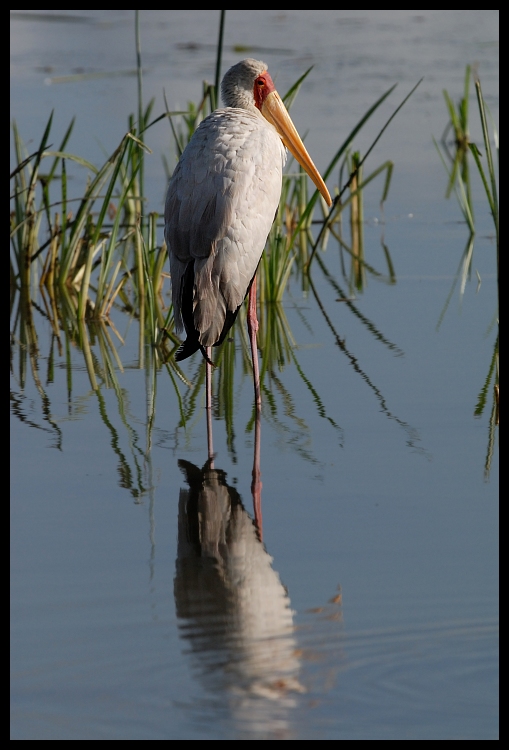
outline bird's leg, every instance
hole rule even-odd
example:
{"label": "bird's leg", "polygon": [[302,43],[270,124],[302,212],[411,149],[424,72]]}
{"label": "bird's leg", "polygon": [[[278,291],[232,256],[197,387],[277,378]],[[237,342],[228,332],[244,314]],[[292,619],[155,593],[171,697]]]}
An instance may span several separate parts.
{"label": "bird's leg", "polygon": [[[206,407],[207,429],[208,456],[211,463],[214,456],[213,446],[212,425],[212,416],[211,412],[212,402],[212,388],[211,377],[212,373],[211,352],[211,347],[207,347],[206,350],[207,357],[206,358]],[[212,464],[210,468],[214,468]]]}
{"label": "bird's leg", "polygon": [[257,348],[257,333],[259,326],[257,318],[256,303],[256,274],[252,282],[249,292],[249,299],[247,321],[251,348],[253,367],[253,374],[255,397],[255,401],[257,410],[261,408],[261,399],[259,375],[259,368]]}
{"label": "bird's leg", "polygon": [[206,408],[211,410],[212,400],[212,394],[211,375],[212,367],[210,358],[211,354],[211,346],[206,347]]}
{"label": "bird's leg", "polygon": [[260,462],[261,425],[261,411],[258,407],[256,410],[255,428],[254,449],[254,454],[252,476],[251,491],[253,500],[254,518],[260,541],[263,541],[262,513],[261,504],[261,492],[262,488]]}
{"label": "bird's leg", "polygon": [[255,426],[255,439],[251,489],[253,500],[255,522],[261,542],[263,539],[262,519],[261,504],[261,493],[262,485],[261,481],[260,460],[261,414],[261,400],[259,370],[258,352],[257,347],[257,333],[259,326],[257,318],[256,301],[256,274],[249,290],[249,298],[247,322],[251,348],[253,367],[253,376],[255,396],[256,413]]}

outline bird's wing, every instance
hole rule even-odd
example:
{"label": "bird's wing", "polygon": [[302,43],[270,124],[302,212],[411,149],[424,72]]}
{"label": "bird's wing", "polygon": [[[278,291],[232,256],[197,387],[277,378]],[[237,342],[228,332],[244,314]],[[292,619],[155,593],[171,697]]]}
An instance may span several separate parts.
{"label": "bird's wing", "polygon": [[274,129],[261,117],[239,109],[217,110],[203,121],[185,150],[170,181],[165,208],[165,235],[170,257],[174,307],[176,323],[181,325],[182,277],[189,262],[194,261],[195,284],[193,304],[195,324],[202,344],[207,346],[216,341],[221,331],[227,309],[233,311],[241,304],[256,270],[280,199],[282,170],[285,153],[281,140]]}

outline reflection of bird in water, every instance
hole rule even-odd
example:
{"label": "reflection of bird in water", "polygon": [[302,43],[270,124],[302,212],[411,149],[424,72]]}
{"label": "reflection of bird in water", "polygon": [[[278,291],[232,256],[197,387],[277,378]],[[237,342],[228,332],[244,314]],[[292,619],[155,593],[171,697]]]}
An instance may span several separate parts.
{"label": "reflection of bird in water", "polygon": [[200,677],[207,689],[217,696],[227,697],[235,718],[244,722],[250,711],[257,708],[258,718],[271,722],[266,712],[292,705],[291,692],[304,692],[298,679],[299,665],[293,631],[293,616],[288,595],[272,565],[272,561],[259,538],[256,527],[244,508],[237,490],[226,484],[226,475],[222,470],[212,468],[209,460],[201,470],[187,461],[179,461],[190,488],[181,490],[179,499],[178,550],[174,587],[177,615],[181,620],[181,634],[197,657]]}
{"label": "reflection of bird in water", "polygon": [[[279,203],[286,146],[307,172],[330,206],[330,195],[297,132],[263,62],[247,58],[229,69],[222,80],[221,91],[225,107],[214,112],[200,124],[182,155],[169,184],[165,209],[165,237],[170,259],[173,307],[177,332],[185,327],[187,338],[177,352],[176,360],[184,360],[199,349],[210,365],[210,347],[220,345],[231,327],[248,292],[250,296],[248,315],[257,405],[260,399],[256,342],[256,271]],[[207,371],[207,399],[209,395],[210,367]]]}

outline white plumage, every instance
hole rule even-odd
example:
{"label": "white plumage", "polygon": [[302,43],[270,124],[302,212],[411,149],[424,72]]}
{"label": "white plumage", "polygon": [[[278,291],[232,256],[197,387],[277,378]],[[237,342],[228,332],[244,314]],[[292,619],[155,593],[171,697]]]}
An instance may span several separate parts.
{"label": "white plumage", "polygon": [[199,341],[204,346],[213,346],[221,335],[227,311],[234,312],[242,304],[259,262],[280,198],[285,149],[275,129],[260,113],[234,108],[216,110],[202,122],[184,152],[170,183],[166,204],[166,241],[169,250],[175,320],[177,331],[182,329],[182,280],[188,263],[194,262],[194,282],[193,309],[195,325],[200,334]]}

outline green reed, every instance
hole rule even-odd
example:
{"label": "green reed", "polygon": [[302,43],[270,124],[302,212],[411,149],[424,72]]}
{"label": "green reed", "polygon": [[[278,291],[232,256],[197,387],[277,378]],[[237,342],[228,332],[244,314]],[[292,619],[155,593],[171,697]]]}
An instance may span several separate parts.
{"label": "green reed", "polygon": [[[443,92],[449,119],[439,145],[434,138],[435,146],[448,175],[446,198],[455,192],[462,213],[469,230],[469,236],[459,264],[458,270],[438,321],[437,330],[441,325],[457,284],[460,280],[460,297],[464,294],[467,281],[471,273],[475,236],[475,225],[472,195],[472,172],[480,177],[495,229],[497,286],[496,319],[498,323],[499,294],[499,205],[497,179],[499,142],[498,133],[494,126],[491,136],[487,125],[490,114],[482,93],[481,83],[477,75],[472,75],[472,66],[466,65],[463,95],[456,104],[447,91]],[[488,392],[492,389],[492,402],[489,423],[488,445],[485,462],[485,479],[489,480],[496,430],[499,420],[499,339],[497,335],[486,378],[477,399],[474,415],[479,418],[483,413],[488,402]],[[482,134],[482,144],[478,145],[470,139],[470,92],[472,76],[474,81],[477,105]],[[471,169],[469,159],[471,155],[476,169]],[[450,132],[454,134],[452,142],[448,140]],[[495,165],[494,150],[497,157]]]}
{"label": "green reed", "polygon": [[[135,13],[135,40],[138,88],[137,118],[129,117],[129,129],[110,158],[100,168],[65,150],[75,122],[70,123],[57,151],[47,149],[52,125],[52,115],[47,122],[38,150],[32,154],[27,154],[15,122],[13,128],[17,165],[13,173],[11,224],[12,253],[10,278],[13,285],[44,286],[53,300],[64,294],[79,318],[108,319],[116,301],[121,301],[143,318],[147,317],[149,340],[160,345],[169,338],[173,340],[171,315],[156,304],[163,286],[166,250],[163,243],[157,243],[157,216],[148,210],[143,181],[144,154],[149,151],[143,142],[144,131],[166,118],[170,124],[176,155],[180,156],[199,124],[216,106],[221,64],[225,11],[221,11],[215,84],[204,82],[202,100],[197,104],[190,102],[186,111],[172,112],[166,105],[166,111],[152,119],[154,100],[144,107],[139,12]],[[318,191],[308,192],[308,179],[301,169],[294,173],[291,159],[284,179],[280,205],[259,270],[260,301],[277,302],[282,300],[293,272],[302,278],[309,265],[314,251],[312,230],[313,214],[318,198]],[[383,165],[353,190],[343,205],[336,199],[333,212],[328,214],[319,202],[322,225],[328,229],[339,221],[342,209],[383,169],[388,171],[384,195],[388,189],[392,165]],[[354,137],[390,93],[392,88],[375,103],[352,131],[327,168],[326,177],[348,149]],[[70,199],[68,192],[68,161],[75,162],[83,171],[84,186],[80,199]],[[302,83],[310,73],[308,68],[283,97],[287,107],[291,107]],[[326,244],[326,233],[321,246]]]}
{"label": "green reed", "polygon": [[[440,157],[448,174],[446,193],[447,198],[455,191],[462,213],[471,233],[475,235],[475,229],[469,156],[472,155],[477,171],[481,179],[495,227],[498,269],[499,237],[499,209],[497,179],[498,157],[498,132],[493,126],[493,135],[494,147],[497,153],[497,167],[494,160],[492,144],[488,126],[489,111],[482,93],[481,83],[477,75],[474,76],[475,89],[482,132],[484,156],[478,145],[470,140],[470,110],[469,105],[472,74],[471,66],[466,65],[463,95],[456,105],[446,89],[443,93],[449,118],[440,143],[434,142]],[[454,135],[453,142],[447,141],[450,132]]]}
{"label": "green reed", "polygon": [[[138,364],[153,373],[165,366],[175,391],[182,426],[192,421],[205,372],[201,362],[196,362],[194,376],[189,380],[172,357],[180,342],[173,331],[172,308],[165,303],[168,281],[165,244],[161,239],[161,220],[148,204],[144,186],[145,132],[150,128],[169,123],[175,157],[179,158],[200,122],[217,106],[226,11],[221,11],[214,84],[204,81],[200,102],[189,102],[185,110],[171,111],[164,94],[164,111],[154,115],[154,100],[144,105],[141,42],[138,11],[135,17],[137,106],[116,149],[102,165],[95,166],[67,149],[75,121],[71,122],[56,150],[51,150],[53,115],[49,118],[37,150],[28,154],[17,126],[13,123],[14,148],[17,164],[11,175],[11,279],[12,340],[21,342],[20,368],[27,370],[27,351],[33,374],[37,378],[38,336],[33,312],[36,301],[52,332],[50,362],[54,362],[54,348],[66,356],[68,389],[72,390],[71,346],[81,350],[92,390],[98,392],[102,385],[114,388],[121,403],[118,373],[123,370],[119,321],[134,319],[138,324]],[[334,155],[324,174],[327,179],[337,167],[339,180],[334,204],[330,212],[302,169],[290,157],[284,173],[280,205],[259,268],[260,327],[258,340],[262,358],[261,371],[268,417],[276,424],[294,424],[297,433],[304,425],[278,373],[292,361],[315,405],[337,430],[341,429],[326,415],[324,405],[296,358],[295,342],[281,302],[292,280],[310,289],[309,268],[317,245],[325,250],[330,234],[341,237],[342,211],[349,206],[351,214],[352,242],[342,240],[345,253],[350,252],[357,276],[354,288],[361,290],[365,273],[381,276],[364,261],[362,241],[362,205],[364,189],[380,174],[386,174],[380,202],[387,198],[393,166],[389,161],[368,174],[363,166],[372,146],[362,159],[352,148],[355,137],[393,90],[393,86],[371,106]],[[234,383],[252,375],[243,308],[232,334],[241,352],[240,369],[235,357],[235,347],[227,344],[214,352],[217,367],[214,372],[216,415],[225,419],[229,449],[234,452]],[[282,97],[289,110],[303,82],[313,72],[309,67]],[[73,165],[73,185],[82,180],[76,198],[69,195],[69,164]],[[176,158],[162,158],[169,179]],[[278,412],[276,393],[280,397],[283,413]]]}

